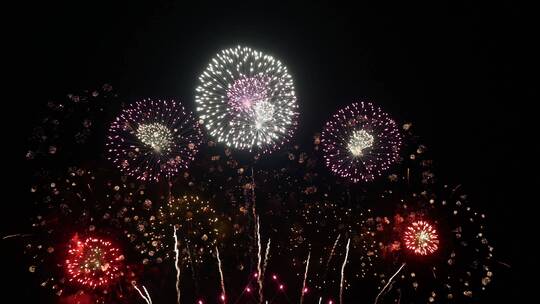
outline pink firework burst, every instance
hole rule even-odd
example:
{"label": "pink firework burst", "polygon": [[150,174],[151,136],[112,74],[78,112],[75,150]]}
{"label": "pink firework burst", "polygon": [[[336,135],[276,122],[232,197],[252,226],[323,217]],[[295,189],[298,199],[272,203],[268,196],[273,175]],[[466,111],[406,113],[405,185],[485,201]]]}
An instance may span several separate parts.
{"label": "pink firework burst", "polygon": [[255,115],[254,111],[258,103],[266,101],[270,97],[269,93],[269,81],[268,77],[258,76],[251,77],[244,77],[235,81],[227,91],[228,102],[231,107],[231,110],[239,112],[248,112]]}
{"label": "pink firework burst", "polygon": [[161,177],[169,179],[177,174],[180,169],[186,168],[194,158],[202,141],[203,135],[198,123],[195,119],[180,103],[173,101],[146,99],[135,103],[122,111],[110,126],[107,147],[108,158],[123,172],[140,180],[150,180],[159,181]]}
{"label": "pink firework burst", "polygon": [[398,161],[401,144],[401,137],[396,122],[386,113],[379,108],[368,102],[361,102],[352,104],[339,110],[326,124],[321,136],[325,161],[330,170],[340,177],[346,178],[354,182],[374,180],[390,167],[390,165]]}
{"label": "pink firework burst", "polygon": [[412,251],[416,254],[421,255],[425,255],[430,254],[436,251],[438,247],[439,242],[437,233],[434,227],[425,221],[415,221],[409,226],[407,228],[404,234],[404,241],[406,248]]}
{"label": "pink firework burst", "polygon": [[81,286],[93,288],[101,288],[106,287],[122,275],[123,262],[124,258],[119,249],[110,242],[102,239],[91,237],[87,238],[82,242],[77,235],[72,238],[65,263],[67,275],[70,282],[75,282]]}

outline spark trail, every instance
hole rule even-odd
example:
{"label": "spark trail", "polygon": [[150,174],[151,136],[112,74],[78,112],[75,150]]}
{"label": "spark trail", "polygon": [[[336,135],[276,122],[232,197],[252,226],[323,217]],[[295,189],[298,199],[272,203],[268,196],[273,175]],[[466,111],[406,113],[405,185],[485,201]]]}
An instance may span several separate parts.
{"label": "spark trail", "polygon": [[178,242],[177,233],[177,229],[174,225],[173,228],[173,233],[175,244],[174,248],[175,254],[175,258],[176,278],[176,284],[177,300],[177,304],[180,304],[180,276],[179,255]]}
{"label": "spark trail", "polygon": [[394,278],[402,269],[406,264],[407,263],[403,263],[399,269],[394,273],[387,283],[379,293],[376,297],[374,303],[377,304],[378,300],[380,296],[386,289],[392,281]]}
{"label": "spark trail", "polygon": [[334,254],[335,250],[335,249],[340,238],[340,234],[339,233],[334,243],[331,251],[327,262],[326,264],[326,268],[328,268],[330,262]]}
{"label": "spark trail", "polygon": [[340,292],[339,297],[340,295],[340,304],[343,304],[343,294],[344,276],[344,272],[345,268],[348,258],[350,243],[350,239],[349,237],[346,247],[346,252],[343,264],[342,263],[341,273]]}
{"label": "spark trail", "polygon": [[270,246],[271,244],[271,239],[269,238],[267,243],[265,255],[262,271],[263,281],[264,279],[264,277],[266,270],[269,257]]}
{"label": "spark trail", "polygon": [[261,254],[261,246],[260,229],[260,225],[259,218],[257,215],[256,220],[256,230],[257,250],[257,271],[258,277],[257,275],[259,290],[259,302],[262,303],[263,301],[263,283],[261,271],[261,263],[262,259]]}
{"label": "spark trail", "polygon": [[308,272],[310,260],[311,251],[310,251],[306,260],[306,266],[304,276],[303,284],[301,288],[301,291],[300,304],[302,304],[304,299],[304,295],[306,292],[306,284]]}
{"label": "spark trail", "polygon": [[147,290],[143,285],[143,289],[144,289],[146,295],[144,295],[138,287],[137,288],[136,282],[132,282],[133,287],[136,289],[140,296],[144,299],[147,304],[152,304],[152,301],[150,296]]}
{"label": "spark trail", "polygon": [[216,255],[218,263],[218,267],[220,276],[220,281],[222,292],[221,298],[224,299],[226,299],[226,295],[224,282],[224,278],[222,269],[222,265],[219,253],[218,247],[216,245]]}

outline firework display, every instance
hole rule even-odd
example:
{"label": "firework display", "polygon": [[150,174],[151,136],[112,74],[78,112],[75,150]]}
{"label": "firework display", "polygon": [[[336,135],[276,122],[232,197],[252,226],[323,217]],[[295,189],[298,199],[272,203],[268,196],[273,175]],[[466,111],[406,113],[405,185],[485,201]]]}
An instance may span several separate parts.
{"label": "firework display", "polygon": [[110,126],[106,145],[109,159],[124,173],[142,180],[152,180],[169,179],[178,174],[179,170],[187,168],[194,158],[202,139],[202,134],[198,124],[195,120],[183,107],[180,103],[174,101],[146,99],[138,102],[123,110]]}
{"label": "firework display", "polygon": [[354,182],[365,181],[372,181],[388,169],[390,165],[398,161],[401,142],[401,137],[396,122],[378,107],[368,102],[361,102],[352,104],[338,111],[326,124],[322,134],[322,143],[328,168],[338,176],[349,179]]}
{"label": "firework display", "polygon": [[239,47],[224,50],[217,54],[211,61],[199,78],[199,84],[196,89],[195,99],[198,113],[209,133],[217,141],[235,149],[265,152],[273,150],[291,137],[295,127],[298,114],[298,106],[296,102],[295,90],[292,78],[287,69],[280,61],[271,56],[250,48],[238,46]]}
{"label": "firework display", "polygon": [[[461,186],[447,186],[435,171],[429,150],[414,133],[411,122],[400,126],[387,114],[371,102],[353,103],[339,110],[312,139],[311,145],[296,144],[277,149],[292,138],[298,114],[294,84],[286,67],[275,57],[241,46],[219,52],[200,76],[195,95],[196,120],[180,103],[169,100],[141,100],[109,114],[115,117],[107,129],[107,119],[99,114],[115,108],[100,101],[90,106],[100,95],[106,101],[117,97],[108,85],[85,97],[69,96],[70,103],[88,102],[88,106],[70,107],[67,121],[63,115],[66,105],[54,105],[61,118],[50,114],[33,133],[27,159],[32,162],[28,200],[34,203],[28,232],[3,238],[21,239],[29,272],[38,285],[52,289],[62,303],[203,303],[354,303],[360,294],[377,303],[451,302],[474,303],[494,278],[493,248],[487,238],[486,216],[475,210]],[[89,117],[82,130],[63,130],[72,117]],[[50,159],[57,153],[70,157],[67,170]],[[257,152],[247,162],[235,149]],[[260,154],[274,152],[272,161],[263,159]],[[74,146],[65,144],[74,136],[80,139]],[[205,140],[200,125],[206,126],[209,139]],[[104,147],[91,158],[92,148]],[[88,150],[77,159],[77,149]]]}

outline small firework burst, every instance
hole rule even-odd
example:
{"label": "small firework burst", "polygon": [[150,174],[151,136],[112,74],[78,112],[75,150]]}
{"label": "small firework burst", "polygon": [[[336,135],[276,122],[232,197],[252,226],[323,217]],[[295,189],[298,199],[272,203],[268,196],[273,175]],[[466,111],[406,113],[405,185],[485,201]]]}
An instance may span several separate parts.
{"label": "small firework burst", "polygon": [[195,99],[199,116],[212,136],[219,142],[236,149],[263,152],[269,152],[277,148],[291,137],[295,127],[298,114],[298,107],[292,78],[287,69],[279,60],[247,47],[238,47],[221,51],[211,62],[199,78],[199,85],[196,89]]}
{"label": "small firework burst", "polygon": [[138,229],[143,235],[143,244],[136,244],[137,248],[140,252],[145,253],[144,263],[148,263],[150,260],[160,263],[163,259],[171,257],[174,252],[174,245],[170,238],[173,233],[173,226],[177,229],[178,237],[182,245],[181,252],[183,253],[182,257],[185,262],[194,263],[204,263],[203,257],[212,251],[215,247],[217,243],[219,234],[218,227],[218,217],[208,201],[203,201],[198,196],[186,196],[176,198],[172,198],[164,205],[159,207],[155,213],[152,212],[148,218],[138,217]]}
{"label": "small firework burst", "polygon": [[[39,117],[39,123],[32,128],[31,134],[27,141],[28,149],[25,156],[30,164],[52,171],[65,163],[72,164],[82,160],[95,159],[94,151],[91,147],[95,140],[102,137],[99,126],[105,118],[105,114],[114,111],[119,102],[117,94],[110,85],[105,85],[72,94],[67,94],[62,98],[54,98],[46,103],[46,108],[41,111],[44,115]],[[43,164],[52,164],[51,168],[43,168]]]}
{"label": "small firework burst", "polygon": [[438,249],[439,242],[437,233],[435,229],[432,225],[425,221],[420,220],[412,223],[406,230],[404,234],[404,240],[405,246],[416,254],[421,255],[425,255],[433,253]]}
{"label": "small firework burst", "polygon": [[338,176],[349,179],[354,182],[365,181],[371,181],[382,174],[392,164],[398,161],[401,142],[401,137],[395,121],[379,108],[368,102],[361,102],[352,104],[338,111],[326,125],[322,133],[322,144],[327,166]]}
{"label": "small firework burst", "polygon": [[71,242],[70,247],[67,253],[67,257],[65,264],[68,280],[76,283],[82,286],[93,288],[107,287],[123,274],[122,269],[124,257],[121,253],[119,248],[116,247],[109,241],[93,237],[89,237],[82,241],[75,235]]}
{"label": "small firework burst", "polygon": [[136,103],[125,109],[121,113],[110,126],[107,147],[108,158],[123,172],[140,180],[151,180],[158,181],[163,178],[168,179],[178,174],[178,170],[187,168],[197,152],[203,136],[198,124],[192,115],[186,111],[180,103],[173,101],[147,99]]}

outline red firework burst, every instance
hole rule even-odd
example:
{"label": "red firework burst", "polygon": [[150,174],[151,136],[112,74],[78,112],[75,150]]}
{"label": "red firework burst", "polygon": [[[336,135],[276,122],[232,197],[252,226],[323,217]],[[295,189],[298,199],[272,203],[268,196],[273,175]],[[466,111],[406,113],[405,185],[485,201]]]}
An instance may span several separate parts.
{"label": "red firework burst", "polygon": [[92,288],[105,287],[122,275],[122,268],[124,257],[118,248],[114,246],[111,242],[97,238],[90,237],[81,242],[76,234],[72,240],[67,254],[67,258],[65,262],[67,274],[70,282],[75,282],[83,286]]}
{"label": "red firework burst", "polygon": [[438,247],[439,242],[437,232],[434,227],[425,221],[416,221],[411,224],[406,230],[404,234],[404,241],[406,248],[412,251],[416,254],[421,255],[425,255],[430,254],[436,251]]}

